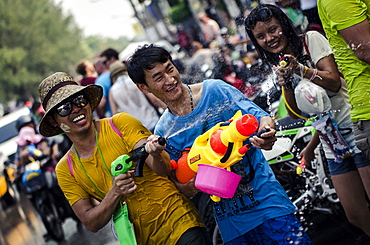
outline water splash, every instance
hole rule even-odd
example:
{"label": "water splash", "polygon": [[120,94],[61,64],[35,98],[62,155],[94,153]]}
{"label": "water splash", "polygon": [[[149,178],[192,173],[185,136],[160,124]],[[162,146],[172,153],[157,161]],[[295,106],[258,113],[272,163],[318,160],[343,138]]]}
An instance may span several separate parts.
{"label": "water splash", "polygon": [[[229,103],[225,103],[221,104],[221,102],[213,108],[208,108],[206,112],[203,113],[204,117],[199,118],[198,120],[193,120],[195,121],[185,123],[181,129],[175,132],[173,132],[173,130],[176,124],[176,122],[179,118],[174,119],[174,121],[170,124],[172,125],[166,132],[164,136],[167,139],[169,139],[180,134],[181,133],[198,125],[201,125],[208,121],[208,115],[221,115],[223,114],[225,110],[229,110],[231,107]],[[215,122],[218,123],[222,121],[220,121]]]}
{"label": "water splash", "polygon": [[[163,136],[167,139],[169,139],[185,131],[186,130],[187,130],[193,127],[197,124],[198,124],[198,121],[195,121],[194,123],[184,127],[179,130],[175,132],[170,135],[166,136],[168,135]],[[175,122],[172,124],[175,125]],[[170,132],[171,132],[171,130],[167,131]]]}

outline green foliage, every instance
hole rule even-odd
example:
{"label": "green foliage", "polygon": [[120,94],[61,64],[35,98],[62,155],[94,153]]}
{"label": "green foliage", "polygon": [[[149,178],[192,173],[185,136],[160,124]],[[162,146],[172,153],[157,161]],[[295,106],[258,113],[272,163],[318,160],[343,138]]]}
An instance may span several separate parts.
{"label": "green foliage", "polygon": [[60,7],[54,5],[52,0],[1,0],[0,6],[0,102],[4,102],[15,98],[25,100],[38,97],[37,88],[42,79],[54,72],[59,71],[63,71],[70,72],[70,68],[80,59],[85,56],[80,42],[81,38],[81,32],[75,25],[71,16],[64,17]]}
{"label": "green foliage", "polygon": [[171,11],[169,13],[169,17],[172,23],[175,24],[180,23],[191,17],[191,11],[190,11],[188,6],[184,0],[180,0],[178,4],[171,7]]}
{"label": "green foliage", "polygon": [[59,71],[64,71],[73,75],[77,75],[75,71],[76,64],[82,59],[86,58],[92,61],[94,57],[98,55],[105,49],[109,47],[115,48],[119,53],[130,41],[123,37],[116,40],[95,36],[84,38],[81,30],[77,27],[71,15],[63,15],[61,5],[55,5],[53,0],[0,0],[0,103],[6,103],[11,100],[15,100],[25,101],[39,98],[37,89],[39,84],[44,78],[53,73]]}

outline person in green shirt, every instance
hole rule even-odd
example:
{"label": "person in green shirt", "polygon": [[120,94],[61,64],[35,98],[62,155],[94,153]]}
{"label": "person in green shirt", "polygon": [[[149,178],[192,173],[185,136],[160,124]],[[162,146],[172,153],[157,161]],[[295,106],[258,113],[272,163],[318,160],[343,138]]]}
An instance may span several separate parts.
{"label": "person in green shirt", "polygon": [[[329,0],[317,0],[319,14],[327,37],[332,48],[335,58],[340,70],[344,76],[348,89],[349,100],[351,105],[351,119],[354,123],[354,130],[357,147],[370,159],[370,124],[370,43],[370,1],[366,0],[343,0],[339,1]],[[367,170],[364,174],[369,175],[370,170]]]}

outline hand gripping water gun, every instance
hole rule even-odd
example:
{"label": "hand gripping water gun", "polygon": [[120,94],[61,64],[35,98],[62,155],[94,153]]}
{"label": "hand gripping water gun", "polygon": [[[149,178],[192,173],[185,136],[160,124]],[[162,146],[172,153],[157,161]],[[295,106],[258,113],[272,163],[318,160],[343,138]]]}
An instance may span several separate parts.
{"label": "hand gripping water gun", "polygon": [[284,68],[288,66],[290,62],[289,63],[289,58],[286,56],[282,56],[279,61],[279,64],[281,67],[285,67]]}
{"label": "hand gripping water gun", "polygon": [[306,163],[304,158],[303,156],[299,162],[299,164],[296,168],[296,174],[301,175],[304,171],[306,168]]}
{"label": "hand gripping water gun", "polygon": [[[134,174],[135,177],[143,177],[143,169],[145,161],[149,154],[145,150],[145,145],[147,144],[143,144],[143,145],[134,150],[131,157],[127,155],[123,155],[119,157],[113,162],[112,161],[111,168],[112,174],[115,176],[122,173],[126,173],[128,170],[132,165],[132,161],[135,161],[136,163]],[[163,137],[159,137],[157,142],[161,145],[165,145],[167,140]],[[117,173],[117,175],[114,174]]]}
{"label": "hand gripping water gun", "polygon": [[[253,134],[258,128],[258,121],[253,115],[247,114],[243,116],[240,110],[228,121],[217,124],[206,132],[195,139],[187,158],[188,165],[191,170],[198,173],[196,178],[195,185],[200,190],[213,195],[212,200],[219,201],[220,197],[227,198],[231,198],[234,194],[241,177],[234,173],[230,172],[229,167],[242,159],[251,146],[249,143],[244,145],[244,141]],[[198,172],[198,167],[202,167],[203,170]]]}
{"label": "hand gripping water gun", "polygon": [[[130,245],[137,245],[134,231],[131,223],[129,219],[127,204],[123,203],[120,208],[116,210],[113,214],[113,220],[116,234],[121,245],[125,244]],[[128,155],[123,155],[118,157],[115,161],[112,162],[111,167],[111,172],[113,176],[117,176],[123,173],[127,173],[132,165],[132,161]]]}
{"label": "hand gripping water gun", "polygon": [[[133,151],[132,156],[124,155],[119,156],[116,160],[111,163],[111,172],[113,176],[117,176],[120,174],[128,172],[132,165],[132,161],[135,161],[136,163],[134,174],[135,177],[143,177],[143,168],[145,161],[149,154],[145,150],[145,144],[144,144]],[[135,234],[128,215],[128,209],[125,203],[113,213],[113,219],[116,232],[121,245],[137,245],[136,241]],[[163,137],[159,137],[157,142],[161,145],[165,145],[166,141]]]}

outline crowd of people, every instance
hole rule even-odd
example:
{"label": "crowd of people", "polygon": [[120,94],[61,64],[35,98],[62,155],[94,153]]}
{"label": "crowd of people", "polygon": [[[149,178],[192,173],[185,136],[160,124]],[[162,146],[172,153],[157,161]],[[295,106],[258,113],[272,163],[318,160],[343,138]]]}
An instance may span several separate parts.
{"label": "crowd of people", "polygon": [[[296,209],[271,170],[261,150],[271,150],[276,140],[275,122],[271,116],[246,97],[241,88],[235,84],[236,78],[247,84],[251,65],[262,63],[268,66],[275,75],[286,99],[289,115],[293,118],[309,116],[293,93],[301,81],[305,81],[320,86],[330,99],[331,107],[327,114],[337,125],[353,155],[338,159],[318,130],[301,154],[308,163],[314,158],[313,150],[322,142],[334,186],[349,221],[370,237],[370,214],[366,196],[370,197],[370,138],[367,132],[370,128],[369,78],[370,4],[362,0],[347,0],[336,3],[332,0],[307,1],[289,0],[275,1],[265,1],[242,15],[245,33],[222,26],[203,12],[198,14],[203,34],[198,38],[182,29],[178,31],[178,42],[186,53],[189,65],[181,75],[165,48],[150,44],[139,47],[127,61],[120,61],[116,50],[109,48],[101,52],[92,62],[84,59],[76,67],[76,72],[82,76],[79,80],[64,72],[57,72],[44,79],[39,86],[39,94],[43,108],[39,125],[40,137],[53,137],[63,134],[71,141],[70,148],[59,157],[60,150],[48,151],[57,162],[56,171],[59,185],[77,217],[90,230],[96,232],[106,225],[116,211],[126,204],[138,244],[198,245],[213,244],[205,225],[192,199],[201,192],[195,186],[196,176],[186,183],[180,183],[170,160],[178,161],[185,150],[192,147],[195,139],[220,122],[228,121],[237,111],[254,116],[258,121],[258,130],[262,135],[249,137],[250,150],[237,162],[231,166],[231,171],[242,177],[234,197],[214,202],[214,218],[218,225],[224,244],[313,244],[295,215]],[[147,152],[142,178],[134,175],[135,163],[128,172],[113,176],[110,170],[111,163],[122,155],[131,155],[140,148]],[[16,164],[22,167],[26,150],[22,147]],[[160,137],[166,137],[166,145],[160,144]]]}

